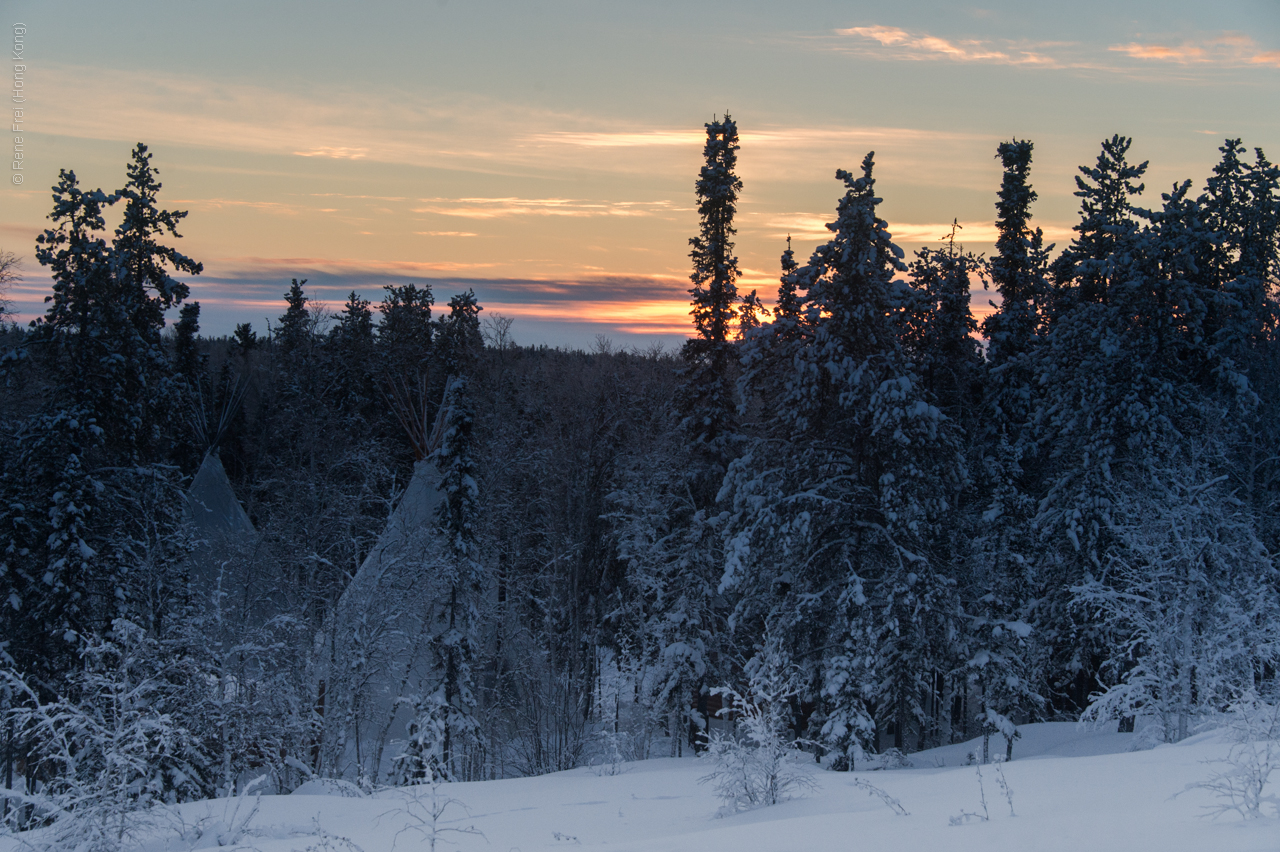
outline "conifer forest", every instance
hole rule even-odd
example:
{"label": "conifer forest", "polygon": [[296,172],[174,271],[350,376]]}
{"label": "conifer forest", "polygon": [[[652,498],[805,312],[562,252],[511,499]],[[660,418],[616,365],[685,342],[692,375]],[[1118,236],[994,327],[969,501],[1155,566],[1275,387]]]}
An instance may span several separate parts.
{"label": "conifer forest", "polygon": [[[1036,224],[1032,141],[1009,140],[995,149],[1003,180],[991,189],[998,240],[989,257],[965,250],[963,232],[906,257],[879,212],[873,153],[835,173],[829,239],[805,259],[782,244],[777,293],[742,292],[736,249],[738,127],[728,115],[707,125],[703,165],[693,184],[698,226],[689,239],[691,336],[679,351],[624,349],[601,337],[591,352],[517,345],[512,320],[485,310],[472,292],[437,293],[420,282],[388,285],[377,303],[353,293],[339,310],[317,305],[303,280],[282,281],[278,320],[206,337],[188,285],[203,267],[177,248],[197,218],[167,207],[151,150],[138,144],[118,190],[88,189],[64,169],[33,256],[53,282],[42,318],[3,324],[0,351],[0,787],[85,808],[91,796],[172,803],[233,794],[251,776],[284,793],[314,778],[364,786],[536,775],[583,765],[604,750],[630,759],[698,753],[756,700],[782,708],[787,735],[833,770],[985,735],[1013,757],[1018,725],[1081,719],[1173,744],[1246,695],[1274,702],[1280,689],[1280,168],[1233,138],[1193,181],[1144,188],[1145,163],[1130,159],[1130,138],[1111,136],[1075,179],[1080,215],[1069,243],[1050,246]],[[52,817],[15,794],[4,800],[4,823],[22,828]],[[979,323],[970,292],[997,307]]]}

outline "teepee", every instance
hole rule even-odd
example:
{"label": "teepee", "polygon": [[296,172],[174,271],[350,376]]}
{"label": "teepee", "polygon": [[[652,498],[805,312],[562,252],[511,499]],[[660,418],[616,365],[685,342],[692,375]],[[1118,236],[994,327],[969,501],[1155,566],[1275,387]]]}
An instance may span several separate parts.
{"label": "teepee", "polygon": [[413,713],[411,699],[431,670],[428,642],[435,587],[435,566],[443,547],[437,528],[438,508],[445,498],[439,487],[441,476],[432,458],[446,413],[441,409],[432,430],[409,430],[418,458],[412,476],[374,547],[370,550],[336,606],[328,633],[329,659],[321,674],[323,693],[326,697],[324,774],[350,775],[375,780],[389,773],[392,756],[388,747],[393,736],[402,734]]}
{"label": "teepee", "polygon": [[[259,537],[249,517],[237,499],[215,448],[208,449],[185,495],[185,515],[196,546],[190,557],[192,590],[201,597],[213,594],[235,594],[238,599],[244,599],[256,584],[253,555],[259,544]],[[249,594],[255,601],[260,595]]]}
{"label": "teepee", "polygon": [[215,448],[211,448],[206,454],[186,494],[186,509],[193,528],[200,538],[211,543],[217,542],[242,543],[255,537],[255,530],[248,516],[236,498],[227,475]]}
{"label": "teepee", "polygon": [[218,446],[243,402],[249,383],[238,377],[224,400],[216,407],[206,400],[203,385],[195,384],[189,417],[193,434],[205,452],[198,470],[186,492],[184,511],[190,531],[197,544],[191,558],[192,569],[191,578],[197,593],[244,591],[253,586],[256,572],[252,569],[252,554],[259,544],[259,537],[248,515],[238,500],[218,454]]}

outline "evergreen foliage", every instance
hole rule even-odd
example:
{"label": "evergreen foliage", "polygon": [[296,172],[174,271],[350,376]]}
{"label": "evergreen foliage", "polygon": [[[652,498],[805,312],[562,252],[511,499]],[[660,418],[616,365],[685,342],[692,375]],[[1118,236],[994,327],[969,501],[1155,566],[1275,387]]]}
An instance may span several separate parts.
{"label": "evergreen foliage", "polygon": [[[692,316],[697,336],[684,343],[682,354],[689,366],[688,397],[688,425],[698,442],[712,442],[723,436],[732,423],[733,397],[731,330],[739,316],[737,282],[741,274],[733,252],[734,220],[738,196],[743,184],[735,172],[739,144],[736,124],[727,113],[723,120],[706,124],[705,162],[695,186],[700,222],[700,235],[690,239],[693,270],[691,276]],[[753,309],[750,315],[753,319],[759,309]]]}
{"label": "evergreen foliage", "polygon": [[[1050,718],[1108,719],[1153,741],[1177,742],[1229,704],[1277,698],[1280,390],[1276,302],[1280,271],[1280,169],[1230,138],[1199,195],[1189,180],[1143,202],[1146,163],[1130,163],[1131,140],[1113,135],[1075,181],[1081,220],[1057,259],[1032,223],[1031,142],[1001,143],[995,255],[984,259],[958,244],[961,229],[907,261],[880,212],[871,153],[857,173],[836,172],[841,189],[829,238],[801,262],[788,239],[772,311],[754,291],[739,299],[735,238],[737,125],[711,122],[696,190],[702,226],[691,243],[694,336],[676,357],[657,350],[572,352],[514,345],[508,323],[485,322],[474,291],[456,294],[440,316],[425,284],[390,285],[377,306],[353,291],[331,326],[295,278],[273,332],[261,341],[246,322],[230,338],[208,338],[182,281],[201,267],[168,246],[185,214],[160,210],[150,152],[138,145],[120,192],[87,191],[65,170],[35,255],[54,278],[47,313],[27,330],[6,329],[0,440],[0,646],[7,711],[28,771],[14,782],[70,838],[92,818],[124,839],[152,802],[232,794],[256,774],[282,792],[315,775],[421,784],[567,769],[588,760],[592,741],[637,757],[710,747],[729,807],[776,802],[802,748],[831,769],[865,768],[870,757],[1000,733],[1012,758],[1019,724]],[[257,533],[214,566],[184,520],[183,478],[205,451],[218,452]],[[416,459],[432,501],[400,550],[374,561]],[[979,327],[968,304],[977,281],[997,288],[1002,302]],[[350,591],[365,571],[382,597],[361,610]],[[121,202],[122,225],[108,234],[107,213]],[[10,823],[44,819],[20,808]]]}

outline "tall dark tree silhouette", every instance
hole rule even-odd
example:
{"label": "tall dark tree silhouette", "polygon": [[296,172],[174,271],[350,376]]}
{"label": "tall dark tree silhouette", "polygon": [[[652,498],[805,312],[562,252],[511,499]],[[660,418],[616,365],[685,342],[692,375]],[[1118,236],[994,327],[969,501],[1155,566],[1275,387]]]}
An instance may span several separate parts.
{"label": "tall dark tree silhouette", "polygon": [[736,124],[727,113],[723,120],[706,124],[705,162],[695,186],[701,222],[699,236],[690,239],[693,271],[691,275],[692,315],[698,336],[686,342],[682,354],[688,366],[687,391],[687,424],[699,442],[712,442],[721,436],[731,421],[734,408],[730,372],[732,361],[731,330],[738,314],[736,306],[739,301],[736,284],[740,274],[732,240],[736,232],[733,224],[738,196],[743,184],[734,172],[739,145]]}
{"label": "tall dark tree silhouette", "polygon": [[996,225],[998,233],[995,256],[990,260],[990,276],[1002,299],[999,309],[983,323],[983,332],[990,342],[988,359],[997,366],[1026,352],[1037,335],[1046,308],[1047,288],[1045,278],[1046,254],[1041,229],[1030,230],[1031,206],[1038,197],[1029,182],[1033,146],[1030,141],[1015,140],[998,145],[997,155],[1005,170],[998,196]]}
{"label": "tall dark tree silhouette", "polygon": [[1109,295],[1110,282],[1125,261],[1131,262],[1132,242],[1139,225],[1134,216],[1133,197],[1143,192],[1145,186],[1139,182],[1149,163],[1130,165],[1126,158],[1132,139],[1115,135],[1105,142],[1094,167],[1080,167],[1081,174],[1076,176],[1076,197],[1081,199],[1081,221],[1074,229],[1078,235],[1053,264],[1055,283],[1060,286],[1074,282],[1077,300],[1088,302],[1106,301]]}
{"label": "tall dark tree silhouette", "polygon": [[[7,540],[0,547],[0,591],[11,604],[0,618],[0,632],[9,640],[8,653],[46,683],[54,683],[71,663],[77,636],[106,631],[114,618],[131,613],[143,558],[155,566],[174,555],[163,553],[178,521],[166,460],[168,429],[180,415],[175,372],[161,337],[165,311],[180,304],[188,294],[187,285],[172,278],[171,272],[199,273],[202,266],[158,241],[165,236],[178,237],[176,226],[186,213],[157,208],[158,183],[145,144],[134,148],[124,189],[112,194],[82,190],[73,171],[62,171],[53,194],[52,226],[38,237],[36,255],[55,281],[48,308],[22,342],[22,350],[51,380],[44,406],[19,427],[14,463],[4,472],[0,526]],[[104,209],[122,199],[126,200],[123,219],[110,244],[104,239]]]}
{"label": "tall dark tree silhouette", "polygon": [[285,354],[296,352],[304,346],[311,332],[307,304],[310,300],[304,293],[305,280],[292,279],[289,291],[284,296],[287,306],[285,313],[279,317],[279,327],[274,334]]}

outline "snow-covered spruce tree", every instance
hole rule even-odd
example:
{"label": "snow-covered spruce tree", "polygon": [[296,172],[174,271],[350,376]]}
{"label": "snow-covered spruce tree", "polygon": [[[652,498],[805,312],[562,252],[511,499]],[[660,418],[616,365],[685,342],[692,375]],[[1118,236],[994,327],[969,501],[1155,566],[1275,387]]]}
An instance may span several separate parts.
{"label": "snow-covered spruce tree", "polygon": [[376,395],[373,373],[373,360],[375,340],[371,303],[352,290],[329,336],[327,352],[337,384],[335,391],[339,409],[349,416],[364,415],[370,418],[374,413],[372,408]]}
{"label": "snow-covered spruce tree", "polygon": [[162,432],[172,433],[182,414],[176,378],[161,336],[167,310],[179,306],[189,294],[189,286],[173,278],[170,272],[200,275],[204,266],[160,241],[166,237],[181,238],[176,227],[188,214],[184,211],[167,211],[157,207],[160,185],[146,145],[139,143],[131,154],[126,184],[117,194],[125,204],[121,224],[115,229],[112,247],[121,303],[118,308],[131,324],[134,352],[128,356],[137,361],[127,375],[136,386],[125,385],[130,398],[143,401],[139,454],[156,458],[167,449]]}
{"label": "snow-covered spruce tree", "polygon": [[[983,378],[983,404],[980,417],[973,421],[971,511],[965,512],[958,527],[964,542],[957,549],[965,568],[958,574],[970,630],[963,631],[963,665],[956,671],[962,680],[953,715],[954,736],[968,736],[970,723],[991,709],[1005,716],[1033,717],[1039,708],[1033,697],[1044,666],[1041,651],[1049,641],[1038,634],[1031,638],[1005,626],[1033,623],[1032,608],[1041,597],[1035,567],[1036,544],[1030,520],[1035,516],[1039,453],[1029,422],[1038,391],[1031,363],[1060,299],[1054,296],[1048,277],[1047,251],[1040,228],[1033,229],[1031,207],[1037,197],[1029,182],[1033,145],[1030,141],[1012,140],[997,146],[1004,172],[996,203],[997,251],[985,268],[1003,301],[981,327],[989,342]],[[976,687],[978,708],[968,707],[970,687]],[[1006,682],[1017,686],[1009,691],[998,688]]]}
{"label": "snow-covered spruce tree", "polygon": [[[1032,687],[1037,658],[1025,632],[1026,602],[1034,600],[1027,578],[1027,562],[1011,544],[1019,536],[1026,538],[1025,520],[1031,516],[1030,500],[1018,494],[1007,473],[1016,470],[1007,441],[993,448],[982,443],[993,432],[984,403],[986,367],[973,333],[978,326],[969,309],[969,289],[976,278],[985,278],[987,263],[956,245],[957,223],[945,250],[921,249],[910,267],[911,297],[903,314],[903,343],[929,394],[957,431],[967,470],[965,485],[930,535],[931,558],[957,581],[965,612],[954,637],[945,644],[956,667],[949,675],[939,670],[924,702],[930,712],[921,716],[918,746],[966,737],[972,721],[987,719],[987,711],[1027,718],[1041,702]],[[1017,508],[1012,518],[985,510],[1008,503]],[[965,706],[971,696],[978,700],[976,716]],[[1030,553],[1030,541],[1023,541],[1021,551]]]}
{"label": "snow-covered spruce tree", "polygon": [[700,747],[706,730],[707,701],[712,683],[723,674],[718,638],[722,632],[715,601],[717,568],[722,564],[722,532],[718,513],[697,507],[691,471],[698,469],[696,451],[687,444],[687,433],[677,427],[678,417],[667,411],[668,428],[652,443],[629,459],[609,500],[612,538],[619,559],[624,561],[630,602],[626,615],[632,646],[645,672],[640,695],[646,709],[667,721],[673,757],[682,753],[686,734],[690,747]]}
{"label": "snow-covered spruce tree", "polygon": [[1240,423],[1232,462],[1233,474],[1242,487],[1242,495],[1258,508],[1256,515],[1266,531],[1268,546],[1275,547],[1280,540],[1276,526],[1277,481],[1276,470],[1277,407],[1280,403],[1277,366],[1280,353],[1276,332],[1280,319],[1280,308],[1276,299],[1276,285],[1280,277],[1280,168],[1269,162],[1261,150],[1255,148],[1253,164],[1243,160],[1245,150],[1238,140],[1228,139],[1221,149],[1222,156],[1197,203],[1216,239],[1197,256],[1199,273],[1210,291],[1205,330],[1217,359],[1219,383],[1234,390]]}
{"label": "snow-covered spruce tree", "polygon": [[419,287],[413,283],[404,285],[386,285],[385,295],[378,308],[382,317],[377,330],[376,353],[376,385],[401,428],[409,430],[415,458],[421,460],[429,453],[428,436],[423,431],[435,418],[448,376],[444,369],[433,369],[433,341],[438,329],[432,318],[433,294],[429,286]]}
{"label": "snow-covered spruce tree", "polygon": [[693,271],[691,275],[692,315],[697,336],[687,340],[681,352],[687,366],[684,394],[687,424],[697,442],[713,442],[731,431],[735,413],[732,332],[738,313],[737,281],[740,273],[732,239],[736,232],[733,223],[742,183],[734,171],[739,147],[737,125],[727,113],[723,120],[706,124],[705,162],[695,186],[700,222],[700,235],[690,239]]}
{"label": "snow-covered spruce tree", "polygon": [[1140,181],[1149,163],[1133,165],[1127,161],[1127,153],[1132,143],[1131,139],[1116,135],[1104,141],[1095,167],[1079,167],[1081,174],[1075,177],[1077,188],[1075,195],[1081,199],[1081,222],[1075,226],[1076,237],[1052,264],[1053,275],[1060,287],[1070,286],[1070,302],[1101,302],[1107,299],[1112,286],[1127,264],[1125,255],[1133,249],[1132,237],[1139,226],[1133,215],[1133,198],[1143,192],[1144,186]]}
{"label": "snow-covered spruce tree", "polygon": [[808,265],[801,267],[797,262],[788,236],[787,247],[780,257],[781,274],[773,320],[757,329],[748,329],[739,344],[740,370],[738,388],[741,416],[756,415],[747,427],[753,436],[784,439],[788,432],[786,425],[769,416],[783,408],[782,400],[788,393],[793,361],[798,351],[808,344],[812,331],[802,302],[815,270]]}
{"label": "snow-covered spruce tree", "polygon": [[444,376],[464,375],[471,371],[484,347],[480,326],[479,314],[483,310],[472,290],[452,296],[449,302],[449,314],[440,318],[436,332],[436,357]]}
{"label": "snow-covered spruce tree", "polygon": [[208,358],[200,353],[197,341],[199,330],[200,302],[192,302],[182,306],[180,310],[180,319],[174,326],[173,357],[174,368],[179,377],[189,383],[202,376]]}
{"label": "snow-covered spruce tree", "polygon": [[378,330],[378,344],[384,367],[396,372],[415,370],[430,353],[434,331],[432,319],[433,294],[429,286],[418,287],[414,284],[384,286],[386,293],[378,307],[382,317]]}
{"label": "snow-covered spruce tree", "polygon": [[[995,254],[989,263],[990,277],[1002,300],[998,309],[983,322],[983,332],[989,342],[988,358],[994,366],[1000,367],[1029,351],[1048,317],[1049,293],[1046,278],[1047,257],[1041,230],[1030,228],[1031,206],[1038,197],[1028,182],[1033,144],[1023,139],[999,144],[996,157],[1001,160],[1004,170],[1001,188],[998,194],[996,227],[998,234]],[[1016,408],[1010,408],[1007,414],[1016,415]]]}
{"label": "snow-covered spruce tree", "polygon": [[444,496],[438,510],[438,526],[443,545],[430,581],[437,588],[429,642],[434,659],[436,687],[415,706],[418,717],[415,723],[421,735],[438,737],[438,763],[433,769],[425,766],[417,771],[433,778],[466,779],[474,776],[467,762],[477,743],[473,666],[477,653],[478,601],[483,581],[477,537],[479,496],[472,445],[473,410],[467,377],[455,376],[450,380],[443,403],[441,444],[434,457],[441,476],[439,489]]}
{"label": "snow-covered spruce tree", "polygon": [[909,267],[910,299],[903,316],[903,346],[938,408],[969,435],[976,429],[981,401],[982,355],[976,338],[977,324],[970,310],[969,290],[975,277],[985,275],[985,265],[981,259],[953,244],[946,250],[921,249]]}
{"label": "snow-covered spruce tree", "polygon": [[312,333],[311,315],[307,307],[310,298],[305,295],[306,278],[300,281],[294,277],[291,282],[289,291],[283,295],[287,305],[285,313],[278,318],[278,325],[274,330],[273,337],[281,351],[288,354],[306,349]]}
{"label": "snow-covered spruce tree", "polygon": [[861,748],[855,737],[870,730],[869,712],[893,725],[899,746],[944,656],[956,609],[954,582],[935,569],[927,551],[931,526],[952,501],[963,474],[955,428],[931,401],[903,348],[901,320],[908,293],[894,275],[904,266],[877,211],[871,155],[866,156],[861,177],[838,171],[845,188],[830,242],[818,248],[806,267],[788,274],[806,290],[802,316],[810,340],[798,348],[773,412],[788,432],[775,446],[763,438],[731,466],[724,493],[733,499],[732,530],[722,589],[738,596],[732,626],[756,638],[757,647],[786,647],[793,661],[822,661],[821,691],[828,745],[853,758]]}
{"label": "snow-covered spruce tree", "polygon": [[[1203,204],[1188,200],[1186,184],[1165,195],[1161,211],[1144,211],[1125,201],[1142,169],[1125,164],[1126,140],[1109,140],[1097,164],[1079,184],[1084,214],[1073,249],[1082,283],[1067,278],[1061,286],[1089,288],[1090,300],[1079,299],[1059,315],[1034,360],[1041,394],[1035,403],[1034,426],[1040,445],[1051,449],[1040,466],[1041,498],[1035,524],[1042,536],[1041,581],[1045,586],[1038,622],[1057,651],[1057,684],[1075,680],[1074,704],[1082,704],[1081,686],[1092,676],[1095,663],[1112,657],[1115,644],[1128,641],[1123,634],[1108,634],[1103,623],[1072,617],[1070,591],[1103,574],[1116,549],[1126,547],[1117,536],[1125,521],[1117,508],[1117,494],[1142,493],[1203,446],[1206,459],[1224,458],[1220,448],[1248,425],[1256,399],[1232,360],[1212,344],[1214,318],[1222,299],[1203,262],[1218,241],[1204,215]],[[1177,506],[1155,502],[1145,516],[1153,525]],[[1106,239],[1106,258],[1089,257],[1090,246]]]}
{"label": "snow-covered spruce tree", "polygon": [[1223,295],[1212,307],[1207,327],[1216,348],[1242,371],[1248,370],[1250,351],[1275,324],[1274,288],[1280,252],[1280,168],[1269,162],[1260,148],[1255,150],[1255,163],[1248,163],[1240,156],[1246,152],[1239,139],[1228,139],[1220,149],[1222,157],[1207,182],[1205,194],[1199,199],[1208,226],[1218,238],[1202,272],[1207,286]]}
{"label": "snow-covered spruce tree", "polygon": [[[685,342],[680,354],[684,363],[677,406],[688,448],[672,433],[666,449],[675,451],[656,466],[638,461],[612,496],[615,540],[626,563],[629,586],[638,597],[638,617],[643,625],[636,647],[651,670],[647,700],[667,717],[672,756],[681,753],[686,734],[691,748],[702,746],[710,660],[716,656],[710,644],[716,618],[714,586],[722,565],[722,544],[715,502],[736,427],[734,393],[737,356],[733,337],[739,314],[736,282],[741,275],[733,251],[734,219],[741,182],[735,172],[738,143],[737,125],[727,113],[723,120],[706,124],[705,161],[695,185],[700,221],[700,235],[690,239],[692,315],[697,335]],[[757,299],[750,317],[758,318],[760,306]]]}
{"label": "snow-covered spruce tree", "polygon": [[[169,269],[196,274],[201,266],[157,241],[173,235],[183,214],[154,207],[159,186],[144,145],[134,150],[125,188],[114,194],[82,190],[73,172],[63,171],[54,192],[53,226],[38,238],[37,259],[50,270],[55,285],[46,313],[24,337],[19,355],[34,364],[50,386],[41,409],[19,427],[14,465],[5,471],[1,509],[0,586],[10,604],[0,618],[0,631],[11,638],[10,654],[38,682],[50,688],[72,666],[76,636],[108,632],[111,620],[130,611],[131,573],[141,549],[156,554],[177,523],[177,489],[168,489],[172,502],[133,499],[171,478],[172,470],[156,465],[169,455],[168,427],[182,414],[171,363],[161,337],[165,311],[186,298],[187,286],[171,278]],[[124,217],[110,245],[105,238],[104,208],[124,198]],[[155,517],[132,514],[144,505],[161,513]]]}

